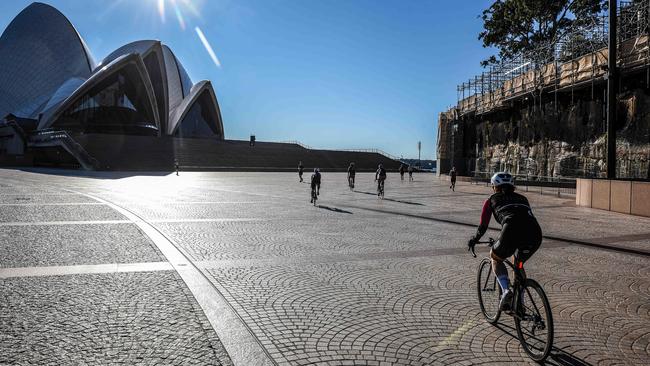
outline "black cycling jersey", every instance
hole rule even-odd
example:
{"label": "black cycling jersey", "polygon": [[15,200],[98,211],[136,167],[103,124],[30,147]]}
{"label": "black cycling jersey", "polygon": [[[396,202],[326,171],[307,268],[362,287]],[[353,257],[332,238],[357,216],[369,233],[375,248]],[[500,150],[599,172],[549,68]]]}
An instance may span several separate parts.
{"label": "black cycling jersey", "polygon": [[481,216],[481,220],[474,239],[478,241],[484,234],[488,227],[491,216],[494,216],[495,220],[503,226],[498,240],[492,248],[495,254],[501,258],[505,258],[514,254],[517,249],[524,249],[520,254],[520,260],[525,261],[539,248],[542,240],[542,233],[538,223],[532,212],[530,205],[526,197],[520,194],[513,192],[496,192],[485,201]]}
{"label": "black cycling jersey", "polygon": [[506,192],[496,192],[489,199],[491,211],[495,219],[498,223],[503,224],[514,218],[527,218],[534,217],[529,202],[525,196],[514,192],[504,193]]}
{"label": "black cycling jersey", "polygon": [[386,177],[386,172],[385,168],[379,168],[376,172],[376,179],[385,179]]}
{"label": "black cycling jersey", "polygon": [[355,176],[356,171],[355,168],[351,167],[349,167],[348,170],[348,175],[351,176]]}
{"label": "black cycling jersey", "polygon": [[313,184],[320,185],[321,183],[321,177],[320,173],[313,173],[311,177],[311,183]]}

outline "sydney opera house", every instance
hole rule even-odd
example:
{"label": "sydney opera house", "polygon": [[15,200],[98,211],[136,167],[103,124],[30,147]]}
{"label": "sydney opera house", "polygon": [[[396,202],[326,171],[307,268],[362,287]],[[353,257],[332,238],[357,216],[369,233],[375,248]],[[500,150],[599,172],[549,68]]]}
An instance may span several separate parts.
{"label": "sydney opera house", "polygon": [[[224,129],[216,94],[210,81],[193,82],[180,61],[168,46],[158,40],[141,40],[126,44],[99,61],[95,60],[83,39],[68,19],[52,6],[34,2],[18,14],[0,36],[0,165],[29,165],[79,167],[87,169],[168,169],[178,160],[184,165],[205,166],[295,166],[298,159],[315,164],[342,160],[334,165],[347,163],[349,159],[363,160],[368,153],[351,156],[330,156],[321,160],[323,153],[296,144],[258,143],[252,150],[248,141],[224,140]],[[286,156],[285,160],[268,161],[274,156]],[[366,157],[375,161],[382,157]]]}

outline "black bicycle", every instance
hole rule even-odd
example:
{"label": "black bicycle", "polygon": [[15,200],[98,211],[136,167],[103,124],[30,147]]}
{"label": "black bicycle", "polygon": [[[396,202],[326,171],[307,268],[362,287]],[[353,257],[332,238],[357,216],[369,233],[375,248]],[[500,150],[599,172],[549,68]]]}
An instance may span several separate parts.
{"label": "black bicycle", "polygon": [[[542,362],[547,358],[552,347],[554,332],[552,315],[550,305],[546,295],[541,285],[533,279],[527,277],[523,266],[523,262],[519,260],[518,251],[514,255],[514,265],[508,260],[503,261],[512,269],[514,276],[512,304],[507,314],[513,316],[519,340],[524,350],[533,361]],[[496,324],[501,314],[499,307],[502,291],[492,269],[492,261],[488,258],[484,258],[479,265],[477,276],[477,291],[480,308],[487,321],[492,324]],[[491,237],[488,241],[477,242],[493,247],[495,241]],[[477,257],[472,246],[471,251],[473,256]]]}

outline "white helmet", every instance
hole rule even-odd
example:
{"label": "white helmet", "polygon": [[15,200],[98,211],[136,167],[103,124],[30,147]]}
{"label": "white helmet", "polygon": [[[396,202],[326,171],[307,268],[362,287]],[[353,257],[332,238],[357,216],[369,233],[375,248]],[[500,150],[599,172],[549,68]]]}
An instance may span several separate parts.
{"label": "white helmet", "polygon": [[515,185],[514,180],[515,180],[513,176],[509,173],[507,172],[496,172],[491,178],[491,182],[493,186],[497,187],[503,185],[510,185],[514,187]]}

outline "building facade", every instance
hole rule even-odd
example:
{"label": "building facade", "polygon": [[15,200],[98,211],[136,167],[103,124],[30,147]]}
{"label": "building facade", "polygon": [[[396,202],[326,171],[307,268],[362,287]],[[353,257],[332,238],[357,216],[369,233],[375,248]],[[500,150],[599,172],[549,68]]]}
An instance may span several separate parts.
{"label": "building facade", "polygon": [[130,43],[119,48],[97,63],[81,36],[67,18],[52,6],[34,2],[17,15],[0,36],[0,155],[21,155],[27,149],[49,143],[62,146],[67,150],[72,150],[65,141],[76,134],[102,134],[192,138],[224,139],[223,124],[215,92],[209,80],[193,83],[182,65],[169,47],[157,40],[143,40]]}

